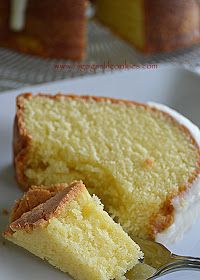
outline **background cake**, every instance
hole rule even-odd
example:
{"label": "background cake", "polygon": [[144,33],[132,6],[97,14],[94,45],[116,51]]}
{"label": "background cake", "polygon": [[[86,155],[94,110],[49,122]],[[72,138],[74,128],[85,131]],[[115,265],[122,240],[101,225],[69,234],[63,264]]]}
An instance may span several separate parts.
{"label": "background cake", "polygon": [[[120,225],[116,224],[107,213],[103,211],[103,207],[97,197],[91,197],[82,182],[75,182],[68,186],[65,185],[50,187],[52,193],[56,195],[50,198],[44,197],[42,188],[43,203],[38,202],[38,206],[32,209],[28,212],[24,212],[21,217],[11,223],[4,235],[7,239],[28,250],[42,259],[46,259],[49,263],[65,272],[67,272],[77,280],[87,280],[124,279],[123,276],[127,270],[129,270],[139,262],[143,255],[138,246],[134,242],[123,230]],[[38,198],[39,188],[33,190]],[[59,188],[64,189],[60,192]],[[25,199],[26,194],[21,201]],[[17,205],[21,204],[17,201]],[[24,211],[28,210],[25,207]]]}
{"label": "background cake", "polygon": [[114,0],[116,1],[108,0],[96,0],[96,15],[97,19],[112,30],[117,34],[132,44],[141,51],[149,53],[166,51],[170,51],[179,48],[189,46],[200,41],[200,13],[199,4],[194,0],[171,0],[167,1],[159,0]]}
{"label": "background cake", "polygon": [[173,241],[184,233],[193,222],[200,211],[198,194],[200,186],[199,182],[200,164],[200,133],[198,128],[177,113],[164,106],[158,105],[139,104],[134,102],[105,98],[58,95],[54,96],[25,94],[17,97],[17,110],[15,122],[14,141],[14,160],[17,180],[25,191],[33,184],[46,184],[62,182],[69,182],[76,179],[82,179],[91,192],[97,194],[101,199],[109,213],[118,221],[129,234],[146,238],[153,238],[164,241],[168,240]]}
{"label": "background cake", "polygon": [[74,60],[79,60],[84,57],[86,40],[86,0],[59,0],[55,2],[54,0],[13,0],[9,1],[5,0],[0,0],[0,46],[14,49],[25,53],[42,56],[43,57],[62,58]]}
{"label": "background cake", "polygon": [[[0,3],[0,47],[12,48],[18,51],[43,57],[50,58],[59,58],[75,60],[80,60],[84,58],[86,42],[87,17],[86,12],[87,5],[91,1],[83,0],[60,0],[56,1],[50,0],[2,0]],[[122,38],[126,40],[138,49],[146,53],[151,53],[176,50],[174,49],[190,46],[200,41],[200,12],[199,5],[196,0],[171,0],[167,1],[159,0],[114,0],[96,0],[91,2],[95,5],[96,13],[96,19],[112,30]]]}

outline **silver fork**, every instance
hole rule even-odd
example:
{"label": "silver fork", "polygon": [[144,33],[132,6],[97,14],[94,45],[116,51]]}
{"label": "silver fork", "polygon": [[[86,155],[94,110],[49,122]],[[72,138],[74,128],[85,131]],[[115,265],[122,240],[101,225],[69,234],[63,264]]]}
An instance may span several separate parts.
{"label": "silver fork", "polygon": [[133,238],[135,241],[140,247],[144,254],[144,258],[143,262],[155,268],[156,272],[149,278],[146,280],[151,280],[156,279],[162,276],[176,271],[192,269],[193,270],[198,270],[200,273],[200,258],[194,257],[185,256],[181,256],[174,254],[167,249],[166,247],[159,243],[152,241],[144,240],[137,238]]}

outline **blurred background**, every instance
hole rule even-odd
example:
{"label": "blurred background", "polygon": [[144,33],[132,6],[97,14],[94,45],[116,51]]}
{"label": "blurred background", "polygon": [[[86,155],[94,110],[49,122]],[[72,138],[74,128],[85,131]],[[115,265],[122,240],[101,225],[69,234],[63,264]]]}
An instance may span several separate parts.
{"label": "blurred background", "polygon": [[0,0],[0,91],[18,88],[41,83],[87,75],[92,75],[102,72],[136,68],[155,69],[159,63],[169,63],[175,65],[179,64],[196,72],[200,72],[200,8],[198,0],[170,0],[166,1],[160,0],[95,0],[91,1],[85,0]]}

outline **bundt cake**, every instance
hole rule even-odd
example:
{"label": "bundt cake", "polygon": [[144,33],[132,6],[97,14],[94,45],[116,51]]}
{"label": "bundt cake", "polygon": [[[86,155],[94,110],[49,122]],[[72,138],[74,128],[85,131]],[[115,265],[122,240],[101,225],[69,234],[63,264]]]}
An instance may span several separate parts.
{"label": "bundt cake", "polygon": [[[22,52],[48,58],[61,58],[75,60],[80,60],[84,58],[85,51],[87,22],[86,15],[86,8],[89,1],[85,0],[60,0],[56,1],[50,0],[2,0],[0,3],[0,47],[10,48]],[[96,7],[96,19],[112,30],[117,34],[129,42],[138,49],[146,53],[152,53],[166,51],[170,51],[192,45],[200,41],[200,12],[199,5],[196,0],[171,0],[167,1],[159,0],[114,0],[93,0]]]}
{"label": "bundt cake", "polygon": [[138,49],[146,53],[153,53],[157,52],[170,51],[188,46],[190,46],[195,43],[200,42],[200,14],[199,3],[195,0],[170,0],[166,1],[160,0],[114,0],[116,1],[108,0],[95,0],[96,6],[96,18],[101,22],[112,30],[117,34],[132,44]]}
{"label": "bundt cake", "polygon": [[86,41],[86,0],[41,0],[0,0],[0,47],[5,47],[14,49],[18,51],[34,55],[38,55],[42,57],[53,58],[61,58],[75,60],[79,60],[84,57]]}
{"label": "bundt cake", "polygon": [[200,212],[199,194],[200,184],[200,130],[188,120],[179,114],[165,106],[154,104],[141,104],[129,101],[87,96],[59,95],[52,96],[41,94],[33,96],[32,94],[24,94],[17,97],[17,109],[14,128],[14,161],[17,180],[23,189],[27,190],[32,185],[47,185],[80,180],[84,181],[91,194],[95,193],[102,201],[110,215],[132,236],[153,239],[164,242],[173,242],[185,232],[191,225]]}
{"label": "bundt cake", "polygon": [[[16,207],[23,206],[25,201],[29,201],[34,200],[33,204],[38,206],[34,208],[30,207],[28,212],[26,206],[20,216],[12,217],[12,221],[7,230],[4,234],[5,238],[26,249],[37,256],[48,261],[49,263],[63,271],[68,273],[77,280],[95,280],[124,279],[123,275],[140,261],[138,260],[143,257],[138,245],[125,233],[120,225],[115,223],[109,215],[103,210],[103,206],[96,196],[91,197],[82,182],[74,182],[69,186],[63,185],[50,187],[51,199],[48,195],[44,195],[46,188],[40,187],[32,188],[32,195],[34,192],[36,197],[25,194],[23,198],[18,201],[13,211],[13,216],[16,211]],[[43,204],[41,198],[36,204],[36,200],[40,197],[40,191],[43,198]]]}

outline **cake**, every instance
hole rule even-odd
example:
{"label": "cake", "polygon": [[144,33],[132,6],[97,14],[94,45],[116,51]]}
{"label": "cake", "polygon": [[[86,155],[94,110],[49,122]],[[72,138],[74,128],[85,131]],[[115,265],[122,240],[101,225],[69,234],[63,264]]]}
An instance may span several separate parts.
{"label": "cake", "polygon": [[144,263],[139,263],[131,270],[126,273],[126,278],[129,280],[146,280],[153,276],[156,272],[156,269]]}
{"label": "cake", "polygon": [[171,51],[180,48],[190,46],[200,41],[200,15],[199,4],[194,0],[171,0],[167,1],[159,0],[114,0],[116,1],[108,0],[95,0],[96,6],[96,19],[109,28],[115,33],[143,52],[147,53],[151,53],[167,51]]}
{"label": "cake", "polygon": [[[22,247],[39,257],[48,261],[49,263],[63,271],[69,273],[75,280],[84,280],[88,279],[95,280],[124,279],[125,272],[135,266],[143,256],[137,244],[125,233],[120,225],[114,222],[110,216],[103,210],[103,206],[96,196],[91,197],[84,185],[80,180],[69,185],[62,184],[59,186],[54,186],[52,191],[55,195],[49,198],[43,194],[42,185],[41,190],[43,199],[43,203],[38,202],[36,207],[32,208],[27,212],[27,208],[24,208],[24,213],[17,219],[13,218],[8,228],[4,234],[5,238]],[[35,198],[39,197],[39,186],[31,190],[36,194]],[[26,200],[26,193],[23,198],[17,202],[18,206]]]}
{"label": "cake", "polygon": [[[77,60],[82,60],[85,56],[87,20],[86,9],[89,1],[85,0],[59,0],[55,2],[54,0],[0,0],[0,47],[10,48],[21,52],[46,58],[51,58]],[[190,46],[196,43],[200,42],[200,19],[199,4],[194,0],[171,0],[167,1],[159,0],[114,0],[93,0],[96,7],[96,14],[95,18],[138,49],[146,53],[151,53],[175,50],[175,49]]]}
{"label": "cake", "polygon": [[54,186],[49,187],[43,186],[31,186],[29,190],[18,200],[15,203],[15,204],[12,209],[10,216],[10,221],[11,223],[18,219],[25,213],[30,211],[37,206],[45,202],[55,195],[60,191],[61,191],[68,186],[63,184],[59,184]]}
{"label": "cake", "polygon": [[0,47],[4,47],[14,49],[18,51],[47,58],[61,58],[75,60],[79,60],[84,57],[86,41],[86,0],[59,0],[55,2],[54,0],[9,0],[0,0],[0,15],[1,19],[0,24]]}
{"label": "cake", "polygon": [[144,239],[154,239],[163,243],[172,242],[181,237],[186,230],[190,227],[200,213],[200,200],[199,196],[200,184],[200,130],[188,120],[173,110],[163,105],[155,104],[141,104],[129,101],[101,97],[66,95],[59,94],[54,96],[42,94],[34,95],[28,93],[17,96],[17,109],[14,127],[14,162],[17,180],[23,190],[27,190],[32,185],[45,185],[61,183],[69,183],[74,180],[83,180],[91,194],[95,193],[101,200],[109,214],[119,223],[130,236],[137,236]]}

